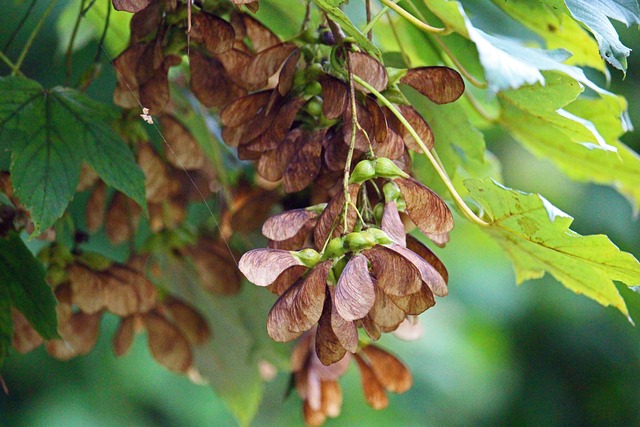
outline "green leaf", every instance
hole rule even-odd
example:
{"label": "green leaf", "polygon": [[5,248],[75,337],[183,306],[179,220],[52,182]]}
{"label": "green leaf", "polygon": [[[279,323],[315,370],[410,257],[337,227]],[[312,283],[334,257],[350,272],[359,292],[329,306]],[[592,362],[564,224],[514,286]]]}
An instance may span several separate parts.
{"label": "green leaf", "polygon": [[0,302],[5,305],[8,303],[18,309],[27,319],[36,331],[45,339],[59,338],[57,331],[56,300],[50,288],[45,280],[45,271],[42,264],[32,255],[17,232],[11,232],[8,236],[0,239],[0,286],[4,289],[0,296]]}
{"label": "green leaf", "polygon": [[587,172],[583,179],[605,184],[612,185],[625,196],[629,199],[637,212],[640,205],[640,155],[617,139],[631,128],[628,119],[626,110],[627,104],[623,97],[604,97],[599,99],[587,98],[581,98],[568,105],[565,110],[594,124],[597,130],[608,143],[617,149],[618,159],[614,159],[607,156],[610,162],[601,159],[600,168],[596,172],[608,172],[603,175],[599,173]]}
{"label": "green leaf", "polygon": [[12,344],[12,335],[13,327],[11,313],[10,303],[6,288],[4,286],[0,286],[0,368],[2,367]]}
{"label": "green leaf", "polygon": [[346,15],[338,6],[345,2],[340,0],[312,0],[320,9],[324,11],[331,20],[337,23],[344,32],[353,38],[358,45],[368,53],[381,60],[381,54],[378,48],[361,32],[357,29]]}
{"label": "green leaf", "polygon": [[538,34],[545,42],[548,49],[564,48],[573,54],[566,62],[571,65],[588,66],[606,72],[606,67],[599,53],[598,45],[594,39],[588,35],[577,22],[568,15],[559,13],[550,6],[539,2],[533,2],[526,0],[514,0],[507,2],[496,0],[491,0],[498,6],[523,25]]}
{"label": "green leaf", "polygon": [[477,180],[464,181],[471,195],[478,203],[493,223],[482,230],[498,242],[513,262],[518,283],[528,280],[542,277],[545,273],[549,273],[567,288],[578,294],[583,294],[605,306],[613,306],[628,316],[627,306],[612,281],[620,281],[629,286],[639,285],[640,281],[640,264],[631,254],[621,251],[604,235],[581,236],[568,228],[574,219],[556,208],[540,195],[524,193],[507,188],[488,179],[483,181]]}
{"label": "green leaf", "polygon": [[621,43],[617,33],[609,18],[617,20],[629,26],[633,24],[640,24],[640,9],[636,0],[565,0],[566,5],[575,19],[583,23],[594,35],[598,43],[602,57],[615,67],[623,71],[627,69],[627,59],[631,50]]}
{"label": "green leaf", "polygon": [[197,276],[192,266],[184,259],[168,255],[157,254],[159,263],[164,270],[162,275],[163,285],[171,292],[179,296],[203,314],[211,328],[213,337],[208,343],[194,348],[194,364],[200,374],[213,388],[218,396],[223,399],[240,424],[244,426],[249,425],[255,416],[263,397],[264,387],[258,368],[258,363],[263,360],[273,363],[279,370],[288,367],[288,355],[287,346],[272,341],[266,334],[266,316],[275,299],[273,295],[265,294],[264,290],[244,282],[240,293],[232,296],[220,296],[208,292],[199,284]]}
{"label": "green leaf", "polygon": [[89,163],[104,181],[133,199],[146,209],[143,173],[137,165],[133,155],[124,142],[113,130],[109,124],[117,116],[113,110],[72,89],[58,87],[46,91],[36,82],[20,77],[0,77],[0,146],[11,146],[12,153],[10,170],[15,193],[30,212],[37,232],[52,225],[63,213],[73,196],[78,183],[82,161]]}
{"label": "green leaf", "polygon": [[623,119],[627,105],[621,97],[607,96],[591,101],[582,100],[574,101],[583,89],[576,81],[560,73],[546,73],[546,86],[538,84],[500,93],[498,97],[503,110],[498,122],[506,129],[521,143],[536,156],[552,161],[558,168],[573,179],[612,185],[634,200],[637,206],[640,200],[640,157],[616,139],[624,132]]}
{"label": "green leaf", "polygon": [[473,41],[476,45],[481,63],[484,69],[490,93],[494,94],[509,88],[517,88],[526,84],[545,83],[541,70],[555,70],[563,72],[578,81],[598,92],[604,91],[589,80],[581,69],[564,63],[572,54],[564,49],[546,50],[528,47],[519,40],[489,34],[473,26],[460,3],[456,1],[444,0],[428,1],[428,7],[451,29]]}

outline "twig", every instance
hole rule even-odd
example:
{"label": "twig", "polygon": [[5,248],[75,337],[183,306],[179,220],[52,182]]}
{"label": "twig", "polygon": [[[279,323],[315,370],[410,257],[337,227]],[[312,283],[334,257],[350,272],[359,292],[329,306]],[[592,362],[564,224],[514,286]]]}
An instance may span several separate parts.
{"label": "twig", "polygon": [[24,46],[15,64],[16,68],[12,72],[13,75],[17,74],[21,67],[32,44],[40,30],[44,22],[49,15],[52,11],[54,7],[58,0],[51,0],[50,4],[42,15],[40,19],[33,30]]}

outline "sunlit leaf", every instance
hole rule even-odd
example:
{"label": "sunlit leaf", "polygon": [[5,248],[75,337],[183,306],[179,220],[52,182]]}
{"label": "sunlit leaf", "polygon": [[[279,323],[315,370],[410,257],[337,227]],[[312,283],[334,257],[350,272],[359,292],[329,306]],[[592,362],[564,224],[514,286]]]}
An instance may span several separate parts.
{"label": "sunlit leaf", "polygon": [[514,264],[518,283],[531,279],[539,278],[548,272],[569,289],[578,294],[583,294],[605,306],[612,305],[628,316],[627,308],[612,280],[620,281],[629,286],[639,285],[640,279],[640,264],[631,254],[620,251],[605,235],[582,236],[568,229],[574,219],[553,206],[540,195],[524,193],[509,189],[489,180],[469,180],[465,182],[473,198],[478,202],[491,220],[491,225],[482,229],[498,242],[509,256]]}

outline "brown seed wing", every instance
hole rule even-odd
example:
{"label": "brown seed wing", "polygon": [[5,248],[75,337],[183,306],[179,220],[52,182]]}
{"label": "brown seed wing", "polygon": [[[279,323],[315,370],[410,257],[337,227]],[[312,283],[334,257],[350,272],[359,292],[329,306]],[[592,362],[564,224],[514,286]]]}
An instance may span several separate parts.
{"label": "brown seed wing", "polygon": [[398,178],[394,181],[398,186],[406,203],[407,214],[423,233],[441,234],[449,232],[453,227],[453,218],[451,212],[445,202],[433,191],[417,181],[406,178]]}
{"label": "brown seed wing", "polygon": [[381,221],[381,228],[393,241],[402,246],[406,246],[406,242],[407,234],[403,223],[400,217],[395,200],[385,204]]}
{"label": "brown seed wing", "polygon": [[302,227],[309,221],[317,217],[319,214],[306,209],[293,209],[271,217],[262,225],[262,234],[269,239],[279,241],[285,240],[295,236]]}
{"label": "brown seed wing", "polygon": [[242,18],[246,31],[247,35],[251,42],[253,48],[255,52],[260,52],[268,48],[276,45],[280,43],[280,41],[276,35],[258,21],[247,14],[243,14]]}
{"label": "brown seed wing", "polygon": [[287,43],[282,43],[264,50],[253,57],[246,68],[242,70],[242,80],[252,85],[257,85],[264,86],[267,80],[277,72],[283,64],[286,59],[297,49],[295,45]]}
{"label": "brown seed wing", "polygon": [[446,268],[440,259],[427,247],[414,237],[410,235],[407,235],[407,243],[406,247],[417,254],[424,259],[436,269],[447,284],[448,281],[448,272]]}
{"label": "brown seed wing", "polygon": [[413,380],[410,372],[404,364],[396,357],[392,354],[374,345],[370,345],[363,348],[364,353],[370,361],[370,366],[376,377],[387,390],[397,393],[402,393],[411,388]]}
{"label": "brown seed wing", "polygon": [[213,54],[219,54],[231,49],[235,40],[235,32],[231,24],[224,20],[214,15],[202,12],[192,16],[191,38],[198,42],[203,42],[207,50]]}
{"label": "brown seed wing", "polygon": [[254,249],[244,254],[239,261],[238,267],[250,282],[258,286],[267,286],[274,282],[282,272],[291,267],[302,264],[288,251],[272,249]]}
{"label": "brown seed wing", "polygon": [[235,127],[245,124],[257,115],[260,110],[265,107],[268,102],[271,95],[272,90],[267,90],[265,91],[257,92],[240,98],[226,107],[220,114],[222,126]]}
{"label": "brown seed wing", "polygon": [[421,288],[422,280],[419,271],[410,261],[400,254],[383,246],[376,246],[362,253],[371,261],[372,273],[376,279],[377,286],[387,294],[400,296],[417,292]]}
{"label": "brown seed wing", "polygon": [[408,315],[418,315],[435,305],[435,300],[431,290],[424,282],[421,288],[421,290],[413,294],[402,296],[396,296],[390,295],[389,297],[393,302],[395,304]]}
{"label": "brown seed wing", "polygon": [[203,344],[209,340],[211,333],[208,324],[202,315],[192,307],[178,299],[172,297],[165,299],[164,306],[170,314],[174,324],[191,344]]}
{"label": "brown seed wing", "polygon": [[135,316],[129,316],[122,319],[112,341],[114,352],[116,356],[121,356],[127,353],[133,343],[135,336]]}
{"label": "brown seed wing", "polygon": [[156,361],[171,371],[182,373],[186,372],[191,365],[192,361],[192,354],[191,349],[187,340],[180,331],[163,317],[153,311],[144,315],[144,323],[148,333],[148,345],[152,355]]}
{"label": "brown seed wing", "polygon": [[285,192],[290,193],[300,191],[312,183],[317,176],[320,170],[322,160],[320,155],[322,150],[322,141],[324,136],[325,130],[321,129],[310,134],[307,140],[299,151],[296,152],[285,170],[282,183]]}
{"label": "brown seed wing", "polygon": [[191,170],[198,169],[204,164],[204,153],[192,134],[188,130],[185,126],[172,115],[166,115],[159,118],[164,132],[164,136],[170,148],[167,148],[167,161],[177,168]]}
{"label": "brown seed wing", "polygon": [[355,359],[359,368],[361,376],[361,382],[366,400],[369,405],[375,409],[378,410],[385,408],[389,404],[383,385],[378,380],[375,374],[369,365],[356,353]]}
{"label": "brown seed wing", "polygon": [[435,295],[440,296],[446,296],[448,292],[446,282],[437,270],[428,262],[414,252],[406,248],[396,244],[391,244],[386,247],[397,253],[403,257],[416,267],[420,273],[420,276],[423,282],[428,285]]}
{"label": "brown seed wing", "polygon": [[[317,250],[321,250],[328,239],[345,234],[352,231],[357,221],[357,214],[355,210],[352,206],[347,206],[347,226],[345,230],[342,215],[345,202],[344,194],[341,192],[332,198],[321,215],[314,230],[314,243]],[[360,186],[359,184],[351,184],[348,188],[351,200],[356,202]]]}
{"label": "brown seed wing", "polygon": [[[429,125],[418,111],[413,106],[399,105],[397,107],[404,117],[413,128],[421,139],[424,144],[430,150],[434,147],[434,135]],[[403,125],[400,130],[400,131],[404,141],[408,148],[419,153],[424,152],[418,144],[413,137]]]}
{"label": "brown seed wing", "polygon": [[322,107],[323,115],[328,119],[335,119],[341,116],[346,109],[349,102],[348,86],[340,80],[327,74],[322,74],[319,80],[322,88],[322,96],[323,100]]}
{"label": "brown seed wing", "polygon": [[112,0],[113,6],[115,10],[122,11],[130,12],[134,13],[143,10],[151,4],[153,0]]}
{"label": "brown seed wing", "polygon": [[335,304],[337,312],[346,320],[351,321],[362,318],[367,314],[372,307],[375,301],[374,281],[369,273],[367,258],[363,255],[359,254],[352,257],[348,262],[338,280],[335,293]]}
{"label": "brown seed wing", "polygon": [[[384,66],[384,65],[366,53],[358,52],[349,52],[349,61],[351,68],[351,72],[359,77],[370,85],[379,92],[385,90],[388,83],[388,75]],[[368,92],[364,88],[357,84],[356,83],[356,88],[364,92]]]}
{"label": "brown seed wing", "polygon": [[405,84],[409,85],[434,102],[438,104],[450,103],[456,100],[463,94],[465,86],[462,78],[458,72],[448,67],[436,66],[409,69],[404,77],[400,81]]}

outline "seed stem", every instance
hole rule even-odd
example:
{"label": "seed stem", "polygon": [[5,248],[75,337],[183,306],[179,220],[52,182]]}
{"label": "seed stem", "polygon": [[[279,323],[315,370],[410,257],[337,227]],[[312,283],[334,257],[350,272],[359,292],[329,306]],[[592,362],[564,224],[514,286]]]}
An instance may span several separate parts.
{"label": "seed stem", "polygon": [[391,9],[410,22],[418,28],[427,33],[434,34],[441,34],[450,31],[446,28],[442,28],[434,27],[419,19],[401,7],[397,5],[394,1],[390,0],[381,0],[381,3]]}
{"label": "seed stem", "polygon": [[480,226],[488,226],[489,224],[477,216],[464,201],[458,193],[446,171],[436,159],[434,155],[426,146],[415,130],[404,117],[400,112],[387,98],[366,82],[354,74],[353,76],[354,81],[361,85],[377,97],[398,119],[412,136],[423,151],[451,194],[456,204],[461,210],[464,216],[469,220]]}

